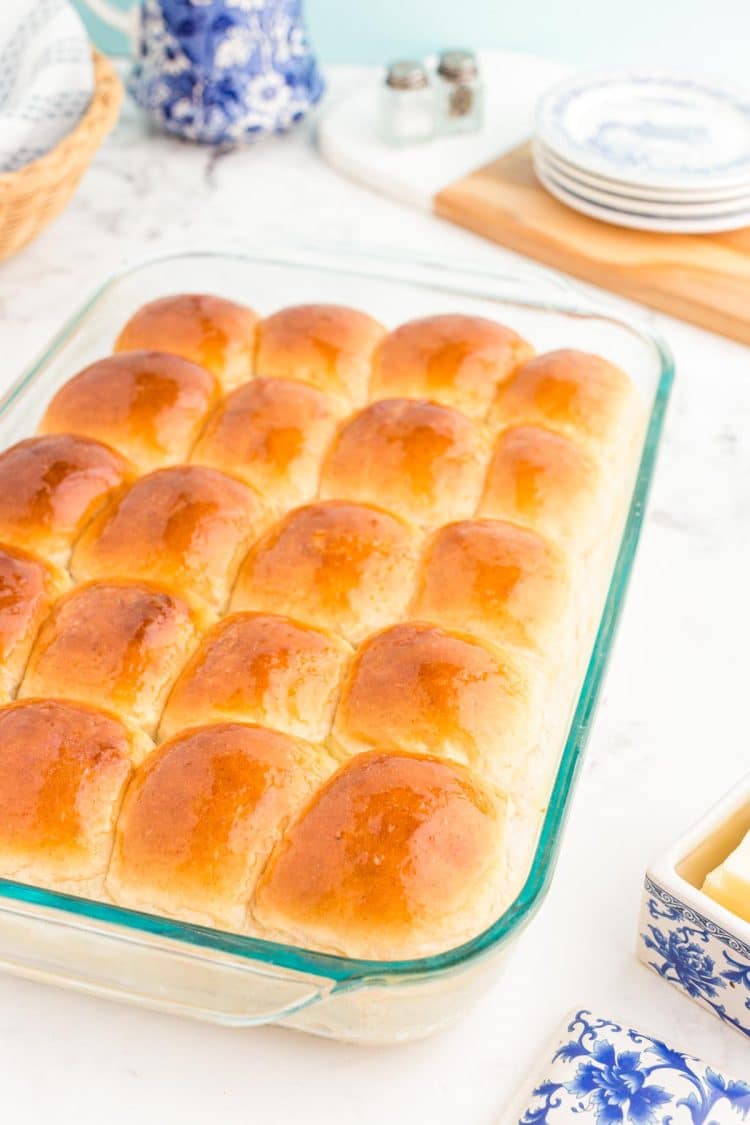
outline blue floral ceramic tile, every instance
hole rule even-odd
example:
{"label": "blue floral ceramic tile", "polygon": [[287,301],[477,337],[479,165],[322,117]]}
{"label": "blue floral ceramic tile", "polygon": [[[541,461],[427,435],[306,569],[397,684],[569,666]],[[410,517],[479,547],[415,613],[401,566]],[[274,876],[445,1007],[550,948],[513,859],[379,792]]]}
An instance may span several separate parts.
{"label": "blue floral ceramic tile", "polygon": [[597,1125],[737,1125],[750,1117],[750,1082],[725,1076],[696,1058],[642,1033],[582,1009],[569,1018],[556,1050],[544,1066],[530,1094],[522,1100],[520,1112],[507,1119],[507,1125],[570,1125],[588,1120]]}

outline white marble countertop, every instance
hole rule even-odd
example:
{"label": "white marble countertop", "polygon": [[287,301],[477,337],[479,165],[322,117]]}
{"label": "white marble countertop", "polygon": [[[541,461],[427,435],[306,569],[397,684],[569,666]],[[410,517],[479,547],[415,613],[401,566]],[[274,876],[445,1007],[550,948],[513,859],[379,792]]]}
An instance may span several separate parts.
{"label": "white marble countertop", "polygon": [[[518,948],[513,966],[455,1028],[432,1040],[380,1050],[341,1045],[276,1029],[225,1030],[137,1010],[0,975],[0,1069],[4,1117],[18,1125],[27,1122],[201,1122],[219,1120],[340,1125],[420,1122],[483,1125],[497,1121],[518,1079],[569,1008],[585,1005],[668,1039],[738,1075],[750,1072],[748,1043],[641,967],[632,954],[644,867],[750,766],[747,731],[747,638],[750,620],[750,350],[663,317],[654,318],[677,354],[678,374],[657,477],[628,601],[552,891]],[[64,216],[27,251],[0,267],[0,330],[3,380],[13,380],[87,294],[113,270],[167,248],[300,240],[372,245],[457,256],[502,268],[513,256],[456,229],[351,185],[322,164],[304,133],[262,144],[257,149],[218,157],[150,133],[129,106]],[[333,75],[338,88],[357,77],[351,70]]]}

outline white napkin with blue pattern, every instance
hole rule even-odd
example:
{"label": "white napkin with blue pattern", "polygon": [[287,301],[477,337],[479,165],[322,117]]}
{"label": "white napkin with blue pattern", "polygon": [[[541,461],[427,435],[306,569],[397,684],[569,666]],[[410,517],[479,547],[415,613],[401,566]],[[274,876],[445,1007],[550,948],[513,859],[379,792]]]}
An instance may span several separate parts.
{"label": "white napkin with blue pattern", "polygon": [[90,43],[80,17],[66,0],[0,0],[0,172],[14,171],[54,148],[75,126],[87,109],[94,92],[94,78]]}

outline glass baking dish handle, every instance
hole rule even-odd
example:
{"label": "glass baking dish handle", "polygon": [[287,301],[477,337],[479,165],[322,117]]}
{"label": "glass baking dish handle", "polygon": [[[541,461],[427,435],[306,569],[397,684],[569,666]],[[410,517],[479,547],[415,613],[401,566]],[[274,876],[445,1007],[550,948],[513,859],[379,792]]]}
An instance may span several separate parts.
{"label": "glass baking dish handle", "polygon": [[190,947],[179,941],[69,915],[36,904],[4,901],[0,904],[0,967],[18,976],[58,984],[101,997],[124,1000],[141,1006],[230,1026],[250,1026],[282,1020],[317,1002],[330,992],[335,982],[217,949]]}

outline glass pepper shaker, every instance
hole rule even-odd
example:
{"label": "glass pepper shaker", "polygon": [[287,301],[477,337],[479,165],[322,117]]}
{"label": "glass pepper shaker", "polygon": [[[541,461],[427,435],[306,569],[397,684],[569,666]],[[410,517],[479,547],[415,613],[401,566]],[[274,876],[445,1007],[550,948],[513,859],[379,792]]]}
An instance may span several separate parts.
{"label": "glass pepper shaker", "polygon": [[471,51],[451,49],[440,53],[437,71],[437,92],[441,132],[446,133],[461,133],[477,131],[482,127],[484,92],[475,54]]}
{"label": "glass pepper shaker", "polygon": [[418,61],[405,60],[392,63],[388,68],[384,85],[381,91],[380,120],[380,133],[384,140],[391,145],[403,145],[427,141],[434,137],[436,130],[436,115],[435,92],[424,66]]}

